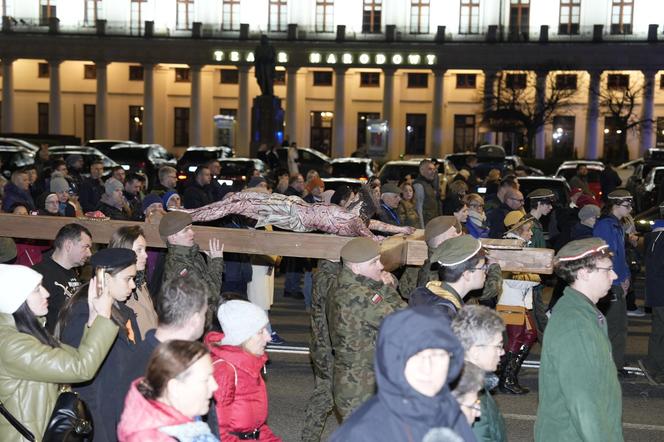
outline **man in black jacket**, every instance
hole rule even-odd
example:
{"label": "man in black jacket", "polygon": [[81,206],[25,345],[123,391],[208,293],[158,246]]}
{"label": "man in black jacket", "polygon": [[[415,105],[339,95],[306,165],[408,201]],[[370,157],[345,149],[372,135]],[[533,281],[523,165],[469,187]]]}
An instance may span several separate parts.
{"label": "man in black jacket", "polygon": [[90,176],[82,180],[79,190],[79,201],[84,212],[94,211],[99,203],[101,197],[104,192],[104,184],[102,180],[104,169],[104,165],[102,161],[95,161],[90,164]]}
{"label": "man in black jacket", "polygon": [[206,165],[201,165],[196,170],[194,181],[184,190],[183,199],[184,207],[190,209],[202,207],[216,201],[215,200],[212,195],[210,185],[212,177],[209,167]]}

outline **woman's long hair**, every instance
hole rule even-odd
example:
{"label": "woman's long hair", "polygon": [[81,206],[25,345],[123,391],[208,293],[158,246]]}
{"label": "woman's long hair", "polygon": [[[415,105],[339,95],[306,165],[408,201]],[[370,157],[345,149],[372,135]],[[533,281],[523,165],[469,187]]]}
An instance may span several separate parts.
{"label": "woman's long hair", "polygon": [[[115,231],[112,235],[107,248],[123,248],[133,250],[133,243],[140,237],[146,238],[143,229],[137,225],[129,226],[122,227]],[[146,282],[145,278],[146,274],[146,270],[140,270],[142,271],[137,271],[135,279],[136,286],[132,293],[132,295],[136,297],[141,288]]]}
{"label": "woman's long hair", "polygon": [[34,337],[43,344],[53,347],[60,347],[60,342],[45,329],[45,328],[29,307],[26,300],[13,314],[15,324],[18,331],[24,333],[28,334]]}

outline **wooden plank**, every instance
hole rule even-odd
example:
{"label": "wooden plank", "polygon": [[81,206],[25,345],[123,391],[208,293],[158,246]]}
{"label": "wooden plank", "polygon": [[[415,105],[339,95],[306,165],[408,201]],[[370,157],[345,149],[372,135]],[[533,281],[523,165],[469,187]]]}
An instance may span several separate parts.
{"label": "wooden plank", "polygon": [[553,264],[554,250],[541,248],[524,248],[517,250],[495,249],[488,249],[489,254],[493,260],[497,261],[501,265],[502,270],[512,272],[524,272],[544,274],[553,274]]}

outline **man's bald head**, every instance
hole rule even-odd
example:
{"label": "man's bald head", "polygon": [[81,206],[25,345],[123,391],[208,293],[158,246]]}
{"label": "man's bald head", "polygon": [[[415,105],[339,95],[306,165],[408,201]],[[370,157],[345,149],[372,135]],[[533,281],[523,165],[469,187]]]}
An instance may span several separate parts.
{"label": "man's bald head", "polygon": [[522,193],[518,190],[514,189],[509,189],[505,195],[505,203],[513,210],[521,210],[524,205],[524,197]]}

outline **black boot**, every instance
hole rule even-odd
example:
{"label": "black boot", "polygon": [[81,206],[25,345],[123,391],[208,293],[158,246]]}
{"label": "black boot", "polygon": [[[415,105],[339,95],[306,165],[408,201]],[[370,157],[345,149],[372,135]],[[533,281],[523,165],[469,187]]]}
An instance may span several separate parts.
{"label": "black boot", "polygon": [[[530,347],[526,346],[527,345],[522,345],[519,350],[517,354],[517,366],[515,376],[516,380],[518,384],[518,376],[522,365],[530,351]],[[528,393],[530,391],[528,387],[520,386],[524,393]]]}
{"label": "black boot", "polygon": [[518,353],[508,352],[505,356],[505,362],[502,368],[499,383],[499,390],[504,393],[519,395],[526,394],[518,383],[516,376],[518,369],[517,361],[518,357]]}

